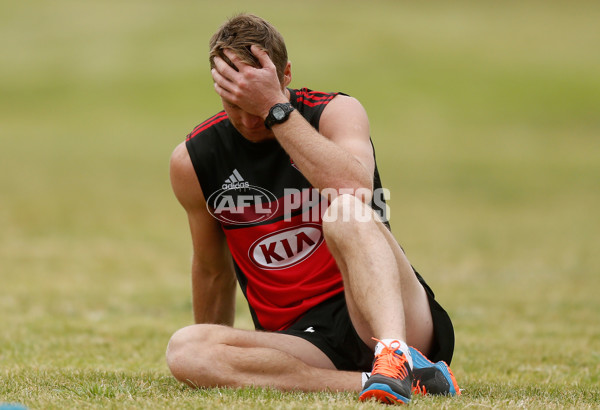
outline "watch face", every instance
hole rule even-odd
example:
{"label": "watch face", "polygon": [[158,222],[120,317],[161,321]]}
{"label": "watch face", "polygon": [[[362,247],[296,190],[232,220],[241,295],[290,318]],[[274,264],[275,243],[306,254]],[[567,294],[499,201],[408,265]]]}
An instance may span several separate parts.
{"label": "watch face", "polygon": [[273,109],[273,117],[278,121],[284,118],[285,114],[285,111],[280,107],[278,106]]}

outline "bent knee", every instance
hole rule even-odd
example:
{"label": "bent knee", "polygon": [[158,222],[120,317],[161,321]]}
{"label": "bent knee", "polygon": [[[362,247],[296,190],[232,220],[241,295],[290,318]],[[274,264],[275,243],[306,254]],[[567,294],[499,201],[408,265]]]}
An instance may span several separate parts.
{"label": "bent knee", "polygon": [[[185,327],[175,332],[172,336],[168,344],[166,352],[166,360],[169,368],[174,377],[180,381],[190,384],[190,380],[198,380],[197,375],[205,373],[201,368],[208,367],[210,360],[211,345],[218,343],[219,325],[198,324]],[[199,383],[195,382],[193,384],[197,385]]]}
{"label": "bent knee", "polygon": [[347,194],[342,194],[335,198],[328,207],[323,217],[323,227],[325,238],[343,238],[356,232],[361,228],[361,224],[356,224],[359,222],[373,222],[379,220],[372,208],[353,195]]}

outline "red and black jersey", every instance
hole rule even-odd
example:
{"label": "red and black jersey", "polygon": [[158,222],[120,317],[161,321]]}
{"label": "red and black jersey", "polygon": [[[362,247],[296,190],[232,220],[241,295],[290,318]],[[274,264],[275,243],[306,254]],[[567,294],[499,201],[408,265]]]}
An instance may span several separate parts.
{"label": "red and black jersey", "polygon": [[[270,331],[283,330],[295,322],[309,309],[343,291],[341,274],[323,238],[321,219],[326,205],[275,139],[257,143],[245,139],[230,122],[226,113],[221,111],[196,127],[187,137],[186,145],[210,212],[220,222],[233,258],[236,275],[248,303],[256,328]],[[318,130],[320,117],[325,107],[338,93],[317,92],[305,88],[296,90],[290,89],[290,102],[313,127]],[[377,168],[374,177],[374,188],[381,187]]]}

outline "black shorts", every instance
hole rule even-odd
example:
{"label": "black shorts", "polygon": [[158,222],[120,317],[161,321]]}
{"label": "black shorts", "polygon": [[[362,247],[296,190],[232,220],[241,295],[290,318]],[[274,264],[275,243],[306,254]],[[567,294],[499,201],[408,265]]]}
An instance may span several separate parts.
{"label": "black shorts", "polygon": [[[338,370],[359,371],[371,371],[374,352],[361,340],[351,322],[346,303],[344,293],[342,292],[311,309],[289,328],[278,332],[300,337],[310,342],[326,354]],[[432,291],[419,274],[414,272],[426,291],[433,320],[434,334],[434,342],[428,358],[435,362],[443,360],[450,365],[454,349],[454,331],[452,323],[448,315],[435,299]]]}

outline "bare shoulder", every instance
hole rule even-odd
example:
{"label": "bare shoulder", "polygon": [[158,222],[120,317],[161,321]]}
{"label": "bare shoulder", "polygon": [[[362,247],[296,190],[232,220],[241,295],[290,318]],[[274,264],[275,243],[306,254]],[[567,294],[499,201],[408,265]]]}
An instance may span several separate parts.
{"label": "bare shoulder", "polygon": [[173,167],[181,168],[185,168],[192,165],[186,145],[184,141],[176,146],[171,155],[170,161],[170,165],[173,171]]}
{"label": "bare shoulder", "polygon": [[322,134],[328,137],[334,137],[340,133],[346,135],[350,132],[358,137],[369,138],[369,121],[366,111],[361,103],[354,97],[343,95],[338,95],[326,106],[321,117],[319,127]]}
{"label": "bare shoulder", "polygon": [[171,156],[170,163],[170,174],[171,184],[175,195],[184,208],[188,211],[199,206],[204,206],[204,197],[186,146],[185,142],[181,142],[174,150]]}
{"label": "bare shoulder", "polygon": [[185,141],[176,147],[171,155],[170,168],[170,176],[172,188],[176,197],[187,213],[191,231],[195,257],[200,257],[203,255],[212,255],[221,251],[223,234],[216,219],[212,217],[207,208],[205,199],[197,176],[186,146]]}
{"label": "bare shoulder", "polygon": [[357,110],[365,112],[363,107],[359,100],[354,97],[347,95],[339,94],[333,98],[326,107],[326,110],[337,109],[342,109],[344,110],[348,109],[353,110]]}

